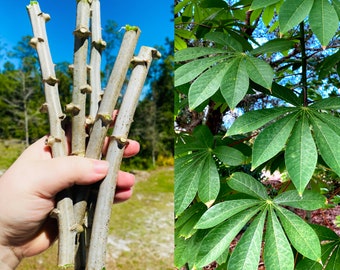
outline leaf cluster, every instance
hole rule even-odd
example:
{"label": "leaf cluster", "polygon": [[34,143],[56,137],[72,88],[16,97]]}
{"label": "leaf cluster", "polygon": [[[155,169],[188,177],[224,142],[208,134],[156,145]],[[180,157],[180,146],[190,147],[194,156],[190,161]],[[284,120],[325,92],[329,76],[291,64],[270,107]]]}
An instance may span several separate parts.
{"label": "leaf cluster", "polygon": [[[266,269],[294,269],[294,251],[298,252],[310,260],[321,263],[321,249],[319,239],[316,232],[303,220],[285,207],[290,207],[307,210],[313,210],[324,206],[326,198],[318,193],[311,191],[306,191],[301,197],[294,189],[280,194],[274,198],[269,197],[264,186],[255,179],[247,174],[240,172],[235,172],[227,181],[228,186],[240,195],[238,199],[232,199],[217,203],[206,211],[202,204],[189,207],[178,219],[176,223],[176,230],[178,231],[176,247],[178,253],[176,264],[181,265],[187,261],[193,267],[201,268],[216,260],[221,264],[227,263],[228,269],[257,269],[263,240],[265,242],[263,255]],[[228,257],[229,246],[235,237],[240,233],[242,235],[230,257]],[[290,242],[294,250],[290,248]]]}
{"label": "leaf cluster", "polygon": [[[176,145],[175,178],[176,243],[175,260],[177,268],[185,265],[190,269],[199,269],[215,261],[221,269],[257,269],[261,256],[267,269],[333,269],[339,262],[339,241],[332,231],[320,226],[309,225],[295,214],[297,209],[308,211],[326,208],[326,198],[321,194],[326,183],[335,183],[328,177],[338,178],[340,154],[336,143],[340,140],[338,112],[340,108],[338,85],[339,55],[337,38],[339,33],[339,1],[273,0],[220,1],[204,0],[183,0],[176,3],[175,10],[175,85],[178,100],[176,113],[181,117],[178,128],[178,137]],[[272,193],[261,182],[258,174],[265,170],[285,172],[288,185]],[[213,112],[215,122],[211,122],[211,112]],[[220,119],[230,119],[226,124]]]}

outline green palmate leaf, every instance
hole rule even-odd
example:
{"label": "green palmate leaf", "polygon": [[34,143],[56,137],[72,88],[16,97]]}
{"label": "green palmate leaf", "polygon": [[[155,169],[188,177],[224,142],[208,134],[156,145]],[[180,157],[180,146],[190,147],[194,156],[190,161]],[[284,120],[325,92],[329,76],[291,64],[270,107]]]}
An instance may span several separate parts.
{"label": "green palmate leaf", "polygon": [[[207,126],[200,126],[194,129],[193,136],[187,139],[188,145],[184,143],[178,146],[180,154],[176,153],[177,155],[175,167],[176,176],[175,179],[175,210],[177,215],[180,215],[196,196],[197,191],[201,200],[208,205],[211,205],[218,195],[220,183],[219,182],[219,177],[216,165],[212,155],[212,149],[213,137]],[[189,143],[192,138],[194,143]]]}
{"label": "green palmate leaf", "polygon": [[332,70],[336,68],[336,66],[340,61],[340,50],[335,53],[324,58],[322,61],[318,66],[319,74],[318,79],[321,80],[325,78]]}
{"label": "green palmate leaf", "polygon": [[214,147],[213,154],[215,154],[220,161],[227,165],[232,166],[237,166],[243,164],[245,160],[245,156],[238,150],[234,148],[226,146],[219,146],[215,148]]}
{"label": "green palmate leaf", "polygon": [[321,249],[318,237],[312,228],[303,220],[300,217],[288,210],[279,206],[275,208],[287,236],[294,247],[299,253],[308,258],[315,261],[321,261]]}
{"label": "green palmate leaf", "polygon": [[207,265],[215,260],[219,257],[228,249],[231,242],[246,224],[260,209],[259,207],[254,207],[233,216],[225,222],[215,227],[205,236],[201,242],[201,245],[198,252],[196,260],[197,260],[196,266],[197,268],[206,266]]}
{"label": "green palmate leaf", "polygon": [[263,8],[276,3],[280,1],[281,0],[254,0],[251,5],[250,10],[253,10]]}
{"label": "green palmate leaf", "polygon": [[[273,4],[271,5],[266,7],[263,11],[262,16],[262,20],[266,27],[267,25],[267,28],[275,16],[275,4]],[[258,11],[261,12],[260,8]]]}
{"label": "green palmate leaf", "polygon": [[206,150],[212,147],[213,141],[214,139],[212,134],[208,127],[202,125],[195,128],[193,135],[195,138],[197,142],[195,149],[191,149],[194,150]]}
{"label": "green palmate leaf", "polygon": [[226,2],[222,0],[203,0],[201,3],[201,7],[206,8],[228,8],[228,6]]}
{"label": "green palmate leaf", "polygon": [[209,208],[211,206],[217,197],[219,192],[220,186],[220,181],[218,171],[215,162],[210,153],[208,153],[200,163],[204,163],[199,182],[198,191],[198,195],[202,202],[206,204]]}
{"label": "green palmate leaf", "polygon": [[319,112],[313,112],[313,115],[319,119],[323,122],[336,133],[340,136],[340,118],[332,115],[332,114],[325,113]]}
{"label": "green palmate leaf", "polygon": [[184,84],[193,80],[208,68],[214,64],[226,58],[228,56],[224,55],[218,55],[220,56],[211,57],[192,61],[186,64],[182,65],[178,68],[176,69],[174,74],[175,80],[175,87]]}
{"label": "green palmate leaf", "polygon": [[175,37],[174,46],[176,50],[183,50],[187,48],[187,44],[182,38],[177,35],[175,35]]}
{"label": "green palmate leaf", "polygon": [[250,199],[242,199],[236,200],[226,201],[219,203],[213,206],[205,212],[197,223],[196,226],[197,229],[204,229],[213,227],[217,225],[231,217],[236,214],[246,209],[248,209],[260,203],[260,200]]}
{"label": "green palmate leaf", "polygon": [[336,0],[332,1],[332,3],[337,13],[339,18],[340,18],[340,1],[339,0]]}
{"label": "green palmate leaf", "polygon": [[176,35],[185,39],[191,39],[195,38],[195,37],[192,31],[187,30],[183,29],[176,29]]}
{"label": "green palmate leaf", "polygon": [[195,197],[198,189],[199,179],[201,172],[202,168],[201,163],[200,165],[201,161],[198,157],[194,160],[189,160],[188,162],[188,157],[185,157],[176,159],[175,168],[175,176],[176,174],[174,191],[175,197],[175,211],[176,215],[179,215],[188,207]]}
{"label": "green palmate leaf", "polygon": [[202,238],[206,235],[206,231],[202,230],[196,232],[193,236],[188,239],[185,239],[181,237],[175,237],[175,246],[174,259],[175,265],[179,268],[183,266],[184,264],[189,263],[189,265],[193,265],[193,263],[195,259],[195,255],[199,249]]}
{"label": "green palmate leaf", "polygon": [[199,57],[210,55],[213,55],[222,53],[226,53],[226,51],[221,49],[212,48],[202,47],[193,47],[185,49],[179,51],[175,53],[175,62],[184,61],[195,59]]}
{"label": "green palmate leaf", "polygon": [[182,14],[182,18],[181,19],[187,20],[192,17],[194,10],[194,5],[193,1],[189,1],[188,5],[185,8]]}
{"label": "green palmate leaf", "polygon": [[310,107],[311,108],[319,110],[330,110],[339,109],[340,107],[340,97],[331,97],[323,99],[322,99],[313,103]]}
{"label": "green palmate leaf", "polygon": [[[177,143],[176,144],[175,151],[176,157],[179,157],[199,152],[203,153],[207,152],[211,152],[211,148],[213,147],[214,139],[214,138],[211,132],[207,126],[203,125],[198,125],[194,130],[192,135],[185,135],[179,138]],[[189,160],[191,159],[189,155]]]}
{"label": "green palmate leaf", "polygon": [[326,205],[326,197],[325,197],[318,192],[311,191],[307,190],[304,192],[302,196],[295,190],[291,190],[282,193],[275,197],[273,201],[274,203],[287,206],[310,211],[322,208]]}
{"label": "green palmate leaf", "polygon": [[332,115],[332,114],[317,112],[313,112],[314,117],[315,116],[323,122],[330,128],[340,136],[340,118],[337,117]]}
{"label": "green palmate leaf", "polygon": [[280,108],[274,108],[259,110],[251,111],[244,114],[237,118],[228,131],[226,136],[230,136],[234,135],[241,134],[255,130],[261,127],[267,123],[288,112],[291,112],[297,109],[295,108],[278,107]]}
{"label": "green palmate leaf", "polygon": [[277,218],[274,211],[270,208],[266,225],[265,241],[264,252],[264,258],[265,266],[267,270],[294,270],[294,258],[292,250],[280,223]]}
{"label": "green palmate leaf", "polygon": [[181,227],[186,223],[195,215],[199,213],[201,215],[205,212],[207,208],[206,207],[203,203],[197,203],[195,204],[194,204],[189,207],[176,219],[175,226],[176,229]]}
{"label": "green palmate leaf", "polygon": [[339,241],[340,239],[340,237],[331,229],[330,228],[315,224],[311,224],[311,226],[318,236],[320,241]]}
{"label": "green palmate leaf", "polygon": [[305,18],[306,18],[310,11],[313,5],[314,1],[308,0],[285,0],[280,8],[279,17],[280,30],[283,34],[298,24]]}
{"label": "green palmate leaf", "polygon": [[268,89],[272,88],[271,87],[274,75],[273,71],[269,64],[268,64],[264,61],[252,56],[247,56],[246,59],[246,65],[248,74],[250,79],[256,83]]}
{"label": "green palmate leaf", "polygon": [[260,54],[271,53],[275,53],[279,51],[283,51],[291,49],[294,46],[295,42],[291,40],[288,40],[279,38],[277,39],[271,40],[258,47],[251,51],[251,54],[255,55]]}
{"label": "green palmate leaf", "polygon": [[[195,1],[196,2],[194,6],[194,21],[198,23],[205,21],[211,14],[211,12],[210,10],[205,8],[201,8],[201,3],[199,3]],[[201,27],[199,24],[197,32],[198,34],[199,32],[198,37],[203,37],[204,34],[200,34],[199,31],[206,32],[208,32],[209,31],[205,28],[207,27]]]}
{"label": "green palmate leaf", "polygon": [[188,247],[188,242],[190,241],[187,241],[181,237],[175,237],[175,241],[174,258],[174,264],[179,268],[183,266],[187,261],[187,259],[185,255],[185,252]]}
{"label": "green palmate leaf", "polygon": [[340,148],[337,146],[340,140],[340,136],[328,125],[314,116],[311,120],[313,127],[316,142],[320,153],[327,165],[339,175],[340,175]]}
{"label": "green palmate leaf", "polygon": [[318,155],[316,147],[309,127],[309,123],[307,118],[305,114],[304,114],[295,125],[291,135],[288,141],[285,154],[285,161],[287,170],[291,179],[293,183],[300,195],[302,194],[304,190],[311,178],[314,172],[316,166]]}
{"label": "green palmate leaf", "polygon": [[269,199],[266,189],[262,184],[251,176],[245,173],[241,172],[236,172],[231,175],[231,176],[227,183],[231,188],[237,191],[242,193],[247,194],[253,197],[265,200]]}
{"label": "green palmate leaf", "polygon": [[296,270],[307,270],[305,269],[312,270],[321,270],[325,269],[320,263],[310,260],[306,258],[304,258],[298,263],[295,269]]}
{"label": "green palmate leaf", "polygon": [[266,217],[267,211],[262,211],[252,222],[245,232],[236,246],[229,260],[228,265],[228,270],[257,270],[260,259],[262,239],[265,219]]}
{"label": "green palmate leaf", "polygon": [[180,12],[182,8],[183,9],[191,0],[184,0],[180,2],[178,2],[178,3],[174,8],[174,12],[175,14]]}
{"label": "green palmate leaf", "polygon": [[280,85],[274,82],[273,82],[272,86],[271,91],[253,82],[251,82],[251,87],[256,90],[265,93],[265,94],[273,96],[283,100],[293,105],[297,106],[301,106],[302,104],[302,99],[297,96],[292,90],[286,87]]}
{"label": "green palmate leaf", "polygon": [[332,256],[328,258],[326,270],[335,270],[340,264],[340,244],[338,243],[332,251],[331,255]]}
{"label": "green palmate leaf", "polygon": [[191,216],[191,217],[180,229],[178,235],[179,237],[183,237],[186,239],[191,237],[197,230],[195,227],[196,224],[200,218],[202,214],[203,213],[198,212]]}
{"label": "green palmate leaf", "polygon": [[230,108],[235,108],[239,102],[243,99],[248,90],[249,84],[249,77],[248,77],[246,65],[242,57],[238,57],[230,62],[227,69],[221,82],[221,92],[223,96],[227,102]]}
{"label": "green palmate leaf", "polygon": [[[249,41],[245,39],[241,36],[240,36],[238,32],[231,28],[225,28],[225,29],[231,36],[234,39],[240,44],[241,44],[243,49],[242,52],[243,53],[245,51],[249,51],[253,49],[253,48]],[[238,48],[233,47],[236,49]]]}
{"label": "green palmate leaf", "polygon": [[242,51],[242,46],[237,40],[233,38],[230,34],[221,32],[209,32],[209,33],[205,35],[205,39],[210,40],[214,42],[223,46],[229,46],[227,47],[232,48],[236,51]]}
{"label": "green palmate leaf", "polygon": [[272,95],[281,99],[293,105],[298,106],[302,105],[302,99],[301,99],[296,95],[292,89],[282,86],[276,83],[274,83],[273,82],[271,92],[272,90]]}
{"label": "green palmate leaf", "polygon": [[257,137],[254,143],[252,158],[252,167],[253,169],[257,167],[268,160],[273,157],[281,151],[285,144],[295,124],[298,113],[292,113],[280,119],[274,123],[264,129]]}
{"label": "green palmate leaf", "polygon": [[323,266],[319,263],[311,260],[307,258],[302,259],[297,265],[295,269],[296,270],[307,270],[305,269],[312,270],[336,270],[340,262],[335,263],[335,264],[330,261],[330,259],[334,253],[334,243],[326,243],[328,244],[324,244],[321,248],[322,252],[322,261],[325,262]]}
{"label": "green palmate leaf", "polygon": [[336,32],[339,25],[339,21],[337,13],[332,4],[330,4],[328,0],[319,0],[315,1],[309,15],[309,20],[311,28],[319,40],[322,45],[326,46],[330,41]]}
{"label": "green palmate leaf", "polygon": [[215,92],[219,89],[223,77],[228,70],[229,63],[221,63],[214,66],[197,78],[191,85],[189,91],[189,106],[192,110],[198,106],[206,100],[215,94]]}

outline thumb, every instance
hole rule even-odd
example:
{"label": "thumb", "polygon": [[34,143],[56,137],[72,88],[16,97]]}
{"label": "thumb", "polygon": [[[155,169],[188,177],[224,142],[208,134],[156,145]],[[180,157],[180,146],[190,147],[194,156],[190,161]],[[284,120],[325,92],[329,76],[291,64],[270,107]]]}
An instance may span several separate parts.
{"label": "thumb", "polygon": [[34,172],[35,176],[34,184],[35,188],[39,187],[39,190],[42,195],[49,197],[54,197],[59,192],[76,184],[79,185],[88,185],[96,182],[104,178],[108,172],[109,164],[107,161],[74,156],[67,156],[65,157],[60,157],[42,161],[36,164]]}

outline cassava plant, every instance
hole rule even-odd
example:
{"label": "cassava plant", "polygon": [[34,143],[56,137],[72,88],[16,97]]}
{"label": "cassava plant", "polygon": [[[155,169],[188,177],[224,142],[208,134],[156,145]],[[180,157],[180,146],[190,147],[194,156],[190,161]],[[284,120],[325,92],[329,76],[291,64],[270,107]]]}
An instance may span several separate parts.
{"label": "cassava plant", "polygon": [[[175,264],[180,269],[203,269],[206,265],[222,270],[251,270],[264,269],[271,270],[316,269],[320,270],[337,269],[340,263],[340,239],[335,221],[324,222],[328,227],[316,225],[311,212],[317,210],[324,218],[331,207],[337,206],[333,199],[336,193],[323,193],[323,187],[333,184],[337,187],[340,173],[339,84],[339,34],[340,2],[336,0],[201,0],[177,0],[175,6],[175,85],[177,97],[176,123],[177,133],[175,169],[175,210],[176,214],[175,235]],[[285,175],[278,183],[264,181],[262,173],[277,171]],[[327,176],[321,178],[321,167]]]}
{"label": "cassava plant", "polygon": [[[50,135],[46,142],[51,148],[53,157],[64,156],[70,154],[99,159],[103,158],[101,152],[109,127],[114,124],[107,152],[105,159],[109,161],[110,167],[108,174],[99,186],[83,187],[76,186],[58,193],[56,208],[51,212],[51,216],[57,218],[59,230],[58,257],[58,266],[63,267],[73,267],[77,269],[100,270],[105,268],[106,246],[112,202],[114,197],[117,176],[120,166],[130,127],[140,94],[147,76],[152,60],[160,57],[160,53],[154,48],[142,46],[138,55],[133,56],[140,33],[140,28],[126,25],[122,44],[103,95],[100,76],[101,54],[106,44],[101,35],[100,0],[77,0],[77,6],[76,27],[74,31],[74,62],[71,67],[73,74],[73,81],[72,102],[66,106],[65,110],[72,115],[72,128],[71,149],[68,151],[63,121],[66,117],[61,107],[58,92],[58,80],[55,75],[54,66],[49,48],[45,25],[51,17],[41,11],[38,1],[31,1],[27,7],[33,30],[33,37],[30,43],[38,52],[44,86],[46,102],[42,105],[42,111],[47,112],[50,125]],[[129,68],[132,69],[127,88],[120,107],[118,117],[113,119],[114,110],[118,109],[116,104]],[[90,110],[86,111],[87,97],[90,97]],[[91,52],[88,58],[89,48]]]}

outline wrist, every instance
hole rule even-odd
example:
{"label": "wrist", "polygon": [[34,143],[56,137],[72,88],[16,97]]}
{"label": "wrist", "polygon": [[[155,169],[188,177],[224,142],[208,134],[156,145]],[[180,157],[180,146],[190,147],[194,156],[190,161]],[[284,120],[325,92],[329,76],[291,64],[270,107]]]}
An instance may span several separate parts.
{"label": "wrist", "polygon": [[0,245],[0,269],[3,270],[12,270],[16,268],[19,265],[20,261],[19,257],[18,257],[13,249],[9,247]]}

